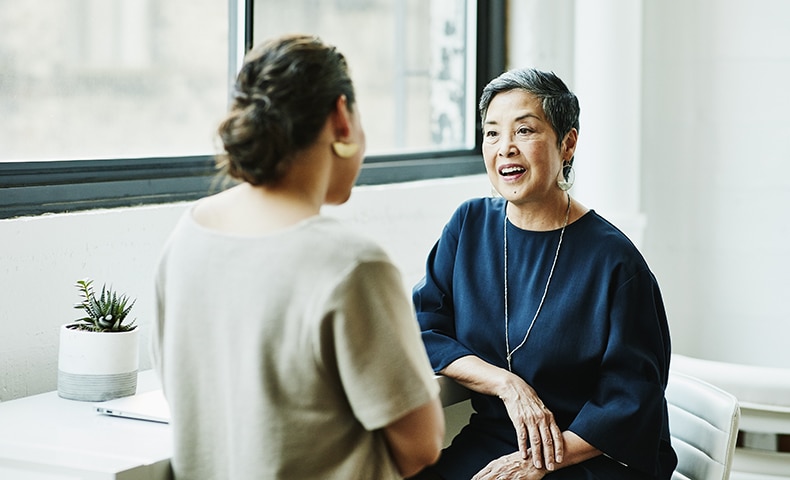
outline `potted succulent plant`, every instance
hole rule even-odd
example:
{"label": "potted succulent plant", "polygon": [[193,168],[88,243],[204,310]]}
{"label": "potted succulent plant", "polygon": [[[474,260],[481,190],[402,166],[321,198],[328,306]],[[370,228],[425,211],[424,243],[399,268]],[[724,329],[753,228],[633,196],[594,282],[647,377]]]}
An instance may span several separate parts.
{"label": "potted succulent plant", "polygon": [[70,323],[61,326],[58,365],[58,395],[64,398],[85,401],[102,401],[135,394],[136,390],[139,359],[139,332],[134,320],[128,321],[129,314],[136,301],[103,285],[99,295],[94,290],[92,280],[88,279],[76,282],[82,301],[74,306],[83,311],[84,316]]}

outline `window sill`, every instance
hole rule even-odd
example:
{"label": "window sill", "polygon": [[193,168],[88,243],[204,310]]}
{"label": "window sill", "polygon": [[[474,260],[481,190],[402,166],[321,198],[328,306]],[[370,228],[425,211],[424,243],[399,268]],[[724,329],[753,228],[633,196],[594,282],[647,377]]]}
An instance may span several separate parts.
{"label": "window sill", "polygon": [[[60,213],[100,208],[111,208],[194,200],[221,190],[224,184],[214,171],[212,156],[195,157],[95,160],[0,163],[0,219],[49,213]],[[478,154],[464,152],[457,154],[400,156],[396,158],[373,157],[366,159],[356,185],[378,185],[426,179],[452,177],[475,174],[484,172],[484,166]]]}

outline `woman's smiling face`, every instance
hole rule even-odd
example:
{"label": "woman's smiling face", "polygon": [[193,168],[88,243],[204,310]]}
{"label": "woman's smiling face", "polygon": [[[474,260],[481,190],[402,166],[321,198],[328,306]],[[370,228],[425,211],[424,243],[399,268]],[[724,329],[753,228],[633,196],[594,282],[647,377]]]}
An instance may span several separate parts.
{"label": "woman's smiling face", "polygon": [[556,182],[560,174],[563,159],[556,134],[544,113],[541,101],[533,95],[523,90],[517,89],[500,93],[493,97],[488,107],[483,124],[483,139],[482,150],[487,174],[494,188],[508,201],[515,204],[545,200],[547,195],[558,193]]}

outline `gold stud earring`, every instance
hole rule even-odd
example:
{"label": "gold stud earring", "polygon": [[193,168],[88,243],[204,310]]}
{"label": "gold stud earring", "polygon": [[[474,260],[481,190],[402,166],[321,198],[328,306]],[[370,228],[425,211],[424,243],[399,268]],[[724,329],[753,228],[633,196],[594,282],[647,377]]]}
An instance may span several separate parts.
{"label": "gold stud earring", "polygon": [[336,141],[331,144],[333,152],[338,156],[342,158],[347,159],[353,157],[357,153],[359,149],[359,145],[355,143],[347,143]]}

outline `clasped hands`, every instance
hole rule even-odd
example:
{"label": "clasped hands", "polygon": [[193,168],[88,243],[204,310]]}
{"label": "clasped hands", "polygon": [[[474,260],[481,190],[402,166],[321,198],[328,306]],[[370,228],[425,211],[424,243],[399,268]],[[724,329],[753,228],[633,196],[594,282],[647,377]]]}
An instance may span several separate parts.
{"label": "clasped hands", "polygon": [[564,445],[562,433],[555,421],[553,413],[547,409],[532,387],[515,375],[510,375],[498,395],[503,402],[516,431],[519,451],[503,456],[492,461],[475,475],[472,480],[533,480],[540,479],[555,469],[563,461]]}

